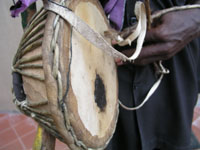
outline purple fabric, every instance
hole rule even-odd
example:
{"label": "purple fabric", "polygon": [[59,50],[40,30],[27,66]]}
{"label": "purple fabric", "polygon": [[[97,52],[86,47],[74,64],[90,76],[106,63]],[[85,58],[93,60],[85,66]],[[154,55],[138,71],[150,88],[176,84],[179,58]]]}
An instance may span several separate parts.
{"label": "purple fabric", "polygon": [[[109,0],[106,4],[104,8],[105,13],[109,16],[109,20],[111,21],[111,25],[117,30],[121,30],[123,25],[124,17],[125,1],[126,0]],[[20,13],[26,10],[32,3],[36,1],[37,0],[18,0],[18,1],[15,5],[11,7],[11,16],[14,17],[18,16],[19,14]]]}
{"label": "purple fabric", "polygon": [[26,10],[32,3],[36,1],[37,0],[18,0],[16,4],[13,6],[12,5],[10,12],[11,10],[11,16],[14,17],[18,16],[19,14],[20,13]]}
{"label": "purple fabric", "polygon": [[124,18],[125,4],[125,0],[110,0],[105,4],[104,9],[105,13],[109,16],[109,20],[111,21],[111,24],[115,29],[120,30],[122,29],[124,19],[122,18]]}
{"label": "purple fabric", "polygon": [[113,9],[116,4],[118,0],[109,0],[106,4],[104,8],[104,10],[106,14],[110,13],[112,9]]}

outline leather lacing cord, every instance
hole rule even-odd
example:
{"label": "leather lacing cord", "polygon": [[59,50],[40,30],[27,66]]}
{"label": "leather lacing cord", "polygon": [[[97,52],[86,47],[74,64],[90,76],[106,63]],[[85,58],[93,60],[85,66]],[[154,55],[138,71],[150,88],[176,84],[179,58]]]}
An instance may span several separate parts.
{"label": "leather lacing cord", "polygon": [[159,68],[160,70],[159,69],[160,76],[156,82],[154,84],[147,94],[145,98],[138,106],[134,107],[128,107],[125,105],[119,100],[118,100],[121,107],[125,109],[130,111],[137,110],[144,106],[144,105],[150,98],[152,96],[159,86],[164,76],[164,75],[169,73],[169,70],[165,68],[162,64],[162,61],[159,61],[158,66],[159,64]]}

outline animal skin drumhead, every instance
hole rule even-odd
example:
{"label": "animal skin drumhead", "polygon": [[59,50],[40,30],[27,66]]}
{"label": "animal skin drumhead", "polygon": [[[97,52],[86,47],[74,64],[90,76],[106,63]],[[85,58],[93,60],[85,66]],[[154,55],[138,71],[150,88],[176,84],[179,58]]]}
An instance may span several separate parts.
{"label": "animal skin drumhead", "polygon": [[[71,149],[75,149],[78,147],[83,147],[95,149],[104,148],[108,143],[114,132],[118,115],[118,92],[116,66],[113,57],[104,52],[93,45],[65,21],[60,17],[58,22],[59,26],[55,25],[56,15],[50,11],[45,28],[45,40],[43,43],[43,58],[46,87],[51,113],[57,128],[65,141]],[[106,16],[104,14],[103,10],[98,1],[94,0],[76,0],[67,3],[66,6],[70,9],[94,30],[102,35],[109,28]],[[52,51],[52,39],[56,40]],[[55,33],[56,29],[59,35],[55,38]],[[106,39],[109,43],[111,42],[107,39]],[[57,70],[55,69],[57,65]]]}

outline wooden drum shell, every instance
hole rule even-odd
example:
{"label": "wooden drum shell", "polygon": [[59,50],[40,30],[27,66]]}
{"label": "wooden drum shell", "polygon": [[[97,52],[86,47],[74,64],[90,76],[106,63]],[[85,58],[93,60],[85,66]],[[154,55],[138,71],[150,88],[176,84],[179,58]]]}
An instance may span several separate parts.
{"label": "wooden drum shell", "polygon": [[[40,24],[45,24],[45,26],[31,38],[36,37],[41,34],[43,35],[37,42],[43,41],[41,45],[22,55],[22,45],[20,45],[13,64],[13,71],[22,74],[24,90],[27,98],[27,106],[19,107],[24,113],[32,117],[45,127],[46,125],[37,120],[37,116],[42,116],[42,118],[48,118],[46,121],[49,126],[47,130],[62,141],[66,143],[72,150],[85,149],[103,149],[108,143],[114,132],[118,115],[118,98],[116,66],[112,57],[98,49],[85,39],[78,33],[65,21],[57,15],[51,12],[46,12],[47,18],[43,20]],[[97,0],[75,0],[73,1],[67,1],[65,6],[69,8],[92,28],[103,35],[105,31],[109,28],[108,22],[102,8]],[[34,57],[37,56],[40,58],[34,60],[28,61],[28,63],[39,67],[23,68],[19,68],[18,62],[26,58]],[[27,29],[28,31],[29,29],[36,19],[34,19]],[[40,78],[39,79],[28,76],[30,74]],[[35,104],[37,105],[28,105],[29,103]],[[29,109],[29,113],[27,113],[27,109]],[[33,108],[34,112],[30,112]],[[39,111],[38,115],[35,111]],[[43,102],[45,104],[39,104]]]}

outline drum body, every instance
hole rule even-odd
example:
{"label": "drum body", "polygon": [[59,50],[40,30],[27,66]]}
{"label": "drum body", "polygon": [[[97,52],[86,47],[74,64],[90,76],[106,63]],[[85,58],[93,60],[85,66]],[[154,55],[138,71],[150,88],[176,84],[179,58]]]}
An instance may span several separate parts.
{"label": "drum body", "polygon": [[[21,100],[17,98],[15,100],[21,111],[32,117],[37,121],[52,134],[65,143],[73,150],[84,149],[103,149],[108,143],[114,132],[118,115],[118,92],[116,68],[115,63],[113,58],[93,45],[83,37],[64,20],[54,13],[41,10],[30,22],[21,41],[19,48],[13,62],[13,72],[22,76],[23,87],[26,98]],[[109,26],[103,10],[98,1],[94,0],[75,0],[66,2],[65,6],[69,8],[94,30],[102,35],[108,30]]]}

